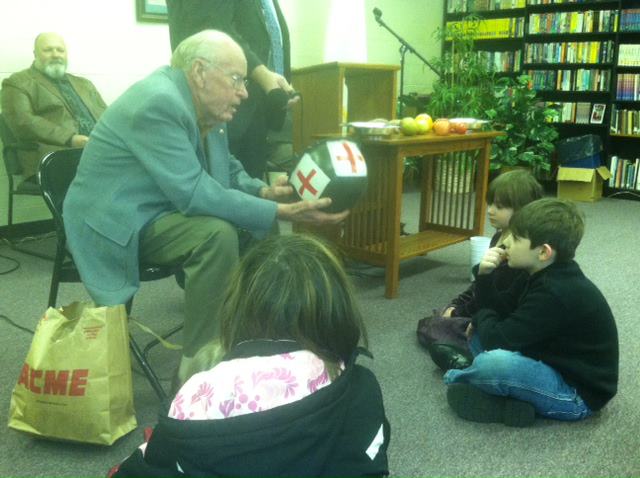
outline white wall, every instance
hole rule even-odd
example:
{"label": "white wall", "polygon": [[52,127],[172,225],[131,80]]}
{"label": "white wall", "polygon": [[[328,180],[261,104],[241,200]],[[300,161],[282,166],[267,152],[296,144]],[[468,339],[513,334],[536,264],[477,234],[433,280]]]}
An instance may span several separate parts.
{"label": "white wall", "polygon": [[[108,103],[112,102],[132,83],[168,62],[170,54],[168,29],[165,24],[137,23],[135,16],[135,0],[0,0],[0,80],[30,65],[33,58],[33,42],[36,35],[43,31],[56,31],[66,39],[69,56],[69,72],[90,78]],[[362,62],[389,64],[400,64],[399,42],[375,22],[372,11],[375,6],[382,11],[384,21],[429,60],[440,54],[440,44],[433,41],[432,34],[442,23],[443,0],[338,0],[338,4],[359,3],[357,11],[364,12],[364,18],[354,19],[362,28],[352,29],[365,35],[366,51]],[[291,30],[292,64],[294,68],[323,63],[327,44],[331,43],[327,32],[332,0],[279,0]],[[407,53],[405,91],[429,92],[434,75],[414,56]],[[18,198],[16,209],[16,222],[41,219],[49,216],[43,202],[37,198]],[[6,224],[6,174],[0,165],[0,226]]]}
{"label": "white wall", "polygon": [[29,67],[33,59],[33,42],[36,35],[43,31],[56,31],[66,39],[69,59],[69,72],[90,78],[109,104],[132,82],[146,75],[153,69],[168,62],[170,55],[169,39],[167,26],[163,24],[137,23],[135,19],[135,0],[114,0],[106,2],[102,0],[0,0],[0,10],[3,24],[0,30],[0,41],[3,46],[3,52],[0,58],[0,77],[5,77],[13,72]]}
{"label": "white wall", "polygon": [[[400,65],[399,41],[386,30],[377,24],[372,12],[375,7],[382,11],[382,18],[396,33],[402,37],[429,61],[440,56],[441,44],[432,37],[435,30],[442,25],[443,0],[333,0],[334,3],[364,3],[364,28],[366,36],[366,61],[370,63],[391,64]],[[328,38],[327,26],[329,22],[332,0],[283,0],[279,0],[288,22],[291,35],[292,61],[293,67],[302,67],[322,63]],[[415,56],[408,53],[406,57],[405,72],[405,92],[429,92],[436,76]],[[345,11],[353,10],[345,5]]]}

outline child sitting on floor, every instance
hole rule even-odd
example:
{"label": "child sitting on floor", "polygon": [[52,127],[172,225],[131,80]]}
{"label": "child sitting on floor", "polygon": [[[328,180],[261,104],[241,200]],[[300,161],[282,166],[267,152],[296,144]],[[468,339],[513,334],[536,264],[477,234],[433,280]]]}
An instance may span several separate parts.
{"label": "child sitting on floor", "polygon": [[[500,422],[512,426],[533,425],[535,416],[570,421],[583,419],[600,409],[616,394],[618,379],[618,335],[613,315],[602,293],[583,273],[573,258],[584,232],[584,220],[572,202],[546,198],[530,203],[514,214],[509,225],[511,235],[504,240],[505,249],[494,247],[487,252],[479,265],[476,281],[476,294],[478,309],[473,315],[469,333],[471,350],[474,356],[473,365],[462,370],[448,370],[444,376],[449,404],[460,417],[477,422]],[[528,276],[526,288],[515,309],[493,287],[492,277],[503,262],[508,262],[509,267],[524,271]]]}
{"label": "child sitting on floor", "polygon": [[[444,371],[454,368],[465,368],[471,364],[472,357],[467,345],[465,332],[471,321],[471,317],[478,308],[476,297],[476,286],[474,281],[470,287],[455,298],[440,312],[434,309],[433,316],[422,319],[418,322],[417,335],[421,344],[426,347],[433,361]],[[488,206],[487,212],[490,223],[497,231],[491,239],[490,247],[502,246],[504,240],[509,234],[509,222],[513,214],[532,201],[542,198],[543,188],[530,172],[522,169],[517,169],[499,175],[490,183],[486,199]],[[493,286],[504,295],[511,297],[513,304],[522,292],[527,276],[523,271],[509,268],[505,262],[492,275]]]}
{"label": "child sitting on floor", "polygon": [[119,466],[116,476],[388,476],[387,450],[390,431],[378,382],[372,372],[356,363],[359,341],[367,342],[363,321],[349,280],[336,256],[319,239],[295,234],[271,237],[255,245],[241,261],[240,267],[227,291],[221,324],[222,345],[226,352],[224,360],[209,370],[194,375],[182,387],[172,402],[167,416],[162,416],[149,441]]}

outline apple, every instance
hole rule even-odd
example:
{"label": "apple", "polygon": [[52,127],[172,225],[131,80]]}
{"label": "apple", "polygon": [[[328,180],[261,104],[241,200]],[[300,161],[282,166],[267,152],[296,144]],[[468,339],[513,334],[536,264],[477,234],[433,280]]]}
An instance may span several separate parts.
{"label": "apple", "polygon": [[400,122],[400,129],[403,134],[408,136],[412,136],[418,134],[418,125],[416,121],[413,117],[404,117]]}
{"label": "apple", "polygon": [[418,134],[424,134],[432,130],[433,125],[433,121],[431,117],[427,113],[423,113],[416,116],[415,120],[418,125]]}
{"label": "apple", "polygon": [[450,124],[447,118],[440,118],[435,121],[433,125],[433,129],[436,135],[442,135],[440,136],[448,135],[450,132]]}
{"label": "apple", "polygon": [[456,133],[459,134],[464,134],[466,133],[468,128],[466,123],[462,122],[453,122],[455,123],[451,123],[451,131]]}

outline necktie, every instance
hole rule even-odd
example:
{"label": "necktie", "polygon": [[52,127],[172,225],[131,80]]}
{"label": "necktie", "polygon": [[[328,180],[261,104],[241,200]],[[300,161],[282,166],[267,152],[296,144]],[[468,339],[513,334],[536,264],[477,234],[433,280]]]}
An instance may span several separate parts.
{"label": "necktie", "polygon": [[266,28],[269,34],[271,47],[270,50],[269,66],[271,70],[280,74],[284,74],[284,55],[281,31],[274,5],[272,0],[262,0],[262,7],[265,19]]}

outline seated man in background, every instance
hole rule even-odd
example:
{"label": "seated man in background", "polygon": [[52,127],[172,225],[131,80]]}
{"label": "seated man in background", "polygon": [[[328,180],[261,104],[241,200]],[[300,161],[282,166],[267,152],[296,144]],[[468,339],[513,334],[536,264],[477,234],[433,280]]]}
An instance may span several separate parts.
{"label": "seated man in background", "polygon": [[20,143],[33,144],[33,149],[18,151],[24,179],[32,178],[37,172],[40,161],[48,152],[69,147],[82,147],[87,143],[89,134],[106,106],[103,100],[93,84],[89,80],[67,73],[67,52],[64,39],[56,33],[41,33],[36,37],[34,47],[34,62],[30,68],[13,74],[2,82],[2,112],[9,128]]}
{"label": "seated man in background", "polygon": [[247,94],[245,86],[247,63],[241,47],[225,33],[208,29],[186,39],[177,46],[169,66],[160,68],[131,87],[108,108],[96,126],[85,149],[75,178],[66,196],[64,214],[68,243],[84,284],[95,301],[101,305],[121,304],[132,298],[139,286],[139,262],[178,266],[184,271],[185,319],[183,334],[183,354],[174,386],[183,383],[194,373],[212,367],[220,358],[218,315],[224,290],[239,259],[238,229],[248,231],[257,238],[265,237],[277,219],[323,224],[339,223],[349,212],[330,214],[320,210],[331,203],[330,199],[279,204],[277,200],[289,198],[293,191],[283,175],[272,187],[249,176],[238,161],[229,153],[226,126]]}

